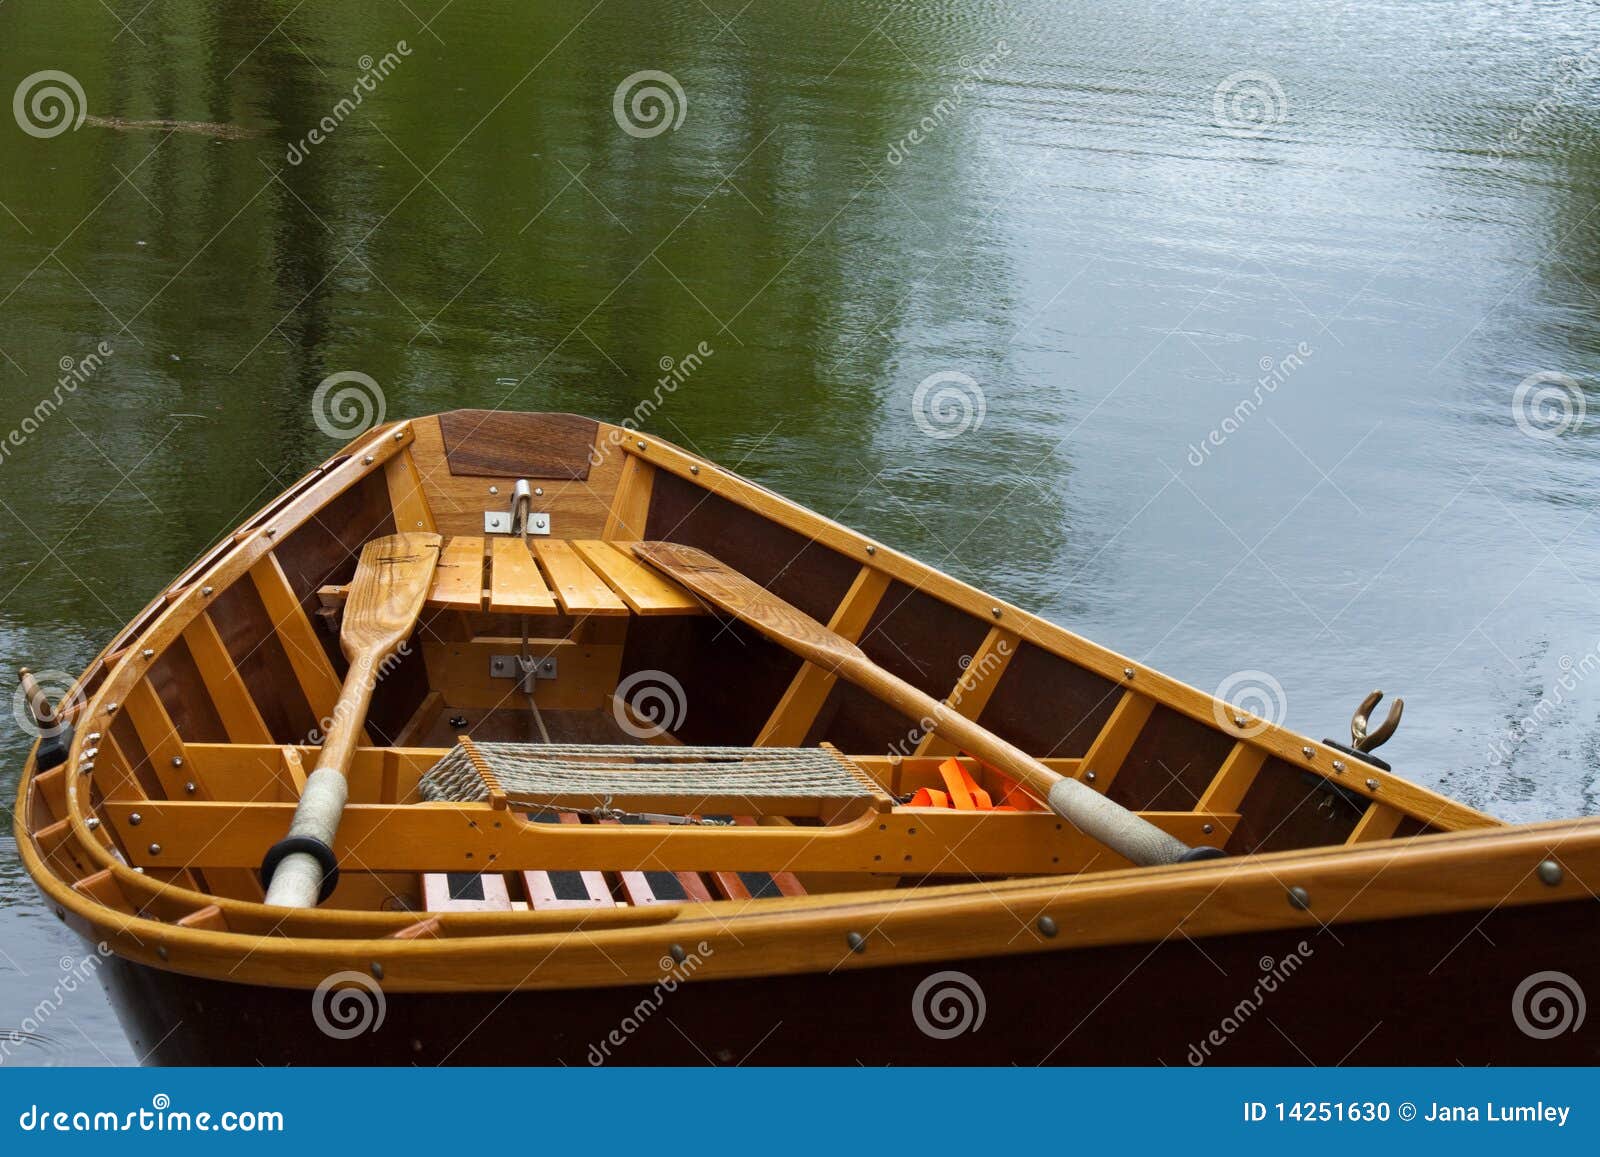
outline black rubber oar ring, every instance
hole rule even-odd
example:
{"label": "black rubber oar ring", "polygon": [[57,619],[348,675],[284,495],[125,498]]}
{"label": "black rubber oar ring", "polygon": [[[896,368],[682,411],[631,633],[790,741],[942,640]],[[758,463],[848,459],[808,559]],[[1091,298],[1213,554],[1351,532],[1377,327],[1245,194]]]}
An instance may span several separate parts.
{"label": "black rubber oar ring", "polygon": [[261,882],[264,889],[270,888],[271,880],[282,860],[290,854],[303,852],[312,855],[322,867],[323,875],[318,898],[319,903],[324,902],[331,896],[337,885],[339,877],[339,870],[336,858],[331,848],[325,842],[310,836],[291,836],[283,839],[272,846],[265,855],[260,871]]}

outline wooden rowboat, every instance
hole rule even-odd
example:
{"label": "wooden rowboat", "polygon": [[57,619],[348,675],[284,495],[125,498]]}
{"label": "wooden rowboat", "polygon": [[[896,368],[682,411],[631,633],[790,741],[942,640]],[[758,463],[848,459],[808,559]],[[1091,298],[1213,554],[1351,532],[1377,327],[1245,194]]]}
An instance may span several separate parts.
{"label": "wooden rowboat", "polygon": [[[457,411],[375,428],[294,485],[184,573],[111,642],[59,704],[35,703],[43,737],[26,766],[14,825],[23,861],[55,913],[101,953],[99,970],[138,1055],[162,1063],[1539,1063],[1600,1060],[1600,1030],[1568,1024],[1549,1032],[1549,985],[1600,993],[1600,818],[1512,827],[1397,776],[1367,751],[1300,736],[1115,654],[816,515],[659,438],[569,415]],[[260,868],[302,807],[325,732],[353,735],[320,904],[265,905]],[[417,558],[416,543],[434,543],[417,629],[367,674],[370,707],[351,720],[334,706],[358,679],[338,641],[372,566]],[[1080,818],[1085,800],[1169,849],[1225,848],[1220,860],[1141,852]],[[780,630],[751,607],[770,596],[790,625]],[[845,650],[805,650],[785,629]]]}

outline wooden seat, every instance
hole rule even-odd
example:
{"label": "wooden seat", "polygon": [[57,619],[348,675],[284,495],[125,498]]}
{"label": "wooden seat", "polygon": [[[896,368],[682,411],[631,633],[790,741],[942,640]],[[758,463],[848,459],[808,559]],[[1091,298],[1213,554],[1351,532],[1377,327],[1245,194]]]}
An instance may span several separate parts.
{"label": "wooden seat", "polygon": [[[720,897],[727,899],[761,899],[805,895],[807,891],[793,872],[745,872],[717,871],[708,874]],[[758,826],[755,817],[734,817],[734,823],[743,826]]]}
{"label": "wooden seat", "polygon": [[[523,871],[521,876],[531,907],[535,910],[614,907],[616,903],[607,885],[604,873],[597,871],[562,870],[558,871]],[[529,814],[528,818],[534,822],[577,824],[582,822],[578,814],[542,812]]]}
{"label": "wooden seat", "polygon": [[[433,609],[509,614],[623,617],[706,613],[701,603],[679,585],[639,563],[622,548],[602,540],[533,539],[531,548],[519,537],[458,535],[446,541],[425,605]],[[326,615],[336,615],[349,593],[345,585],[329,585],[318,591]]]}
{"label": "wooden seat", "polygon": [[[618,873],[627,903],[637,906],[648,906],[665,903],[692,902],[709,902],[713,897],[706,883],[699,873],[693,872],[647,871],[625,871]],[[601,821],[608,824],[648,824],[646,820],[629,818],[622,820]]]}
{"label": "wooden seat", "polygon": [[513,907],[504,875],[491,873],[424,873],[423,878],[423,892],[425,908],[428,912],[468,911],[510,911]]}

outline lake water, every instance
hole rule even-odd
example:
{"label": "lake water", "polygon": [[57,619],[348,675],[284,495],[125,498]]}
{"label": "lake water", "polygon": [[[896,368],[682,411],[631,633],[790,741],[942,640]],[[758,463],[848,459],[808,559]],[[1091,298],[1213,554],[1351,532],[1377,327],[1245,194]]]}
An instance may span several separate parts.
{"label": "lake water", "polygon": [[[373,378],[389,417],[465,406],[574,411],[616,421],[661,398],[646,425],[816,509],[1198,686],[1266,697],[1295,729],[1340,738],[1354,704],[1373,686],[1407,698],[1406,724],[1384,752],[1402,773],[1512,821],[1600,812],[1599,442],[1600,10],[1584,3],[1247,0],[1226,3],[684,2],[136,3],[0,3],[0,95],[17,93],[0,138],[0,666],[75,671],[188,560],[335,447],[311,401],[319,381],[342,372]],[[7,835],[0,843],[0,1032],[21,1023],[81,950],[39,903]],[[8,1063],[131,1061],[108,1006],[76,995]],[[0,785],[8,805],[27,743],[8,727]],[[704,349],[691,377],[662,391],[663,367]],[[33,428],[41,398],[61,405]]]}

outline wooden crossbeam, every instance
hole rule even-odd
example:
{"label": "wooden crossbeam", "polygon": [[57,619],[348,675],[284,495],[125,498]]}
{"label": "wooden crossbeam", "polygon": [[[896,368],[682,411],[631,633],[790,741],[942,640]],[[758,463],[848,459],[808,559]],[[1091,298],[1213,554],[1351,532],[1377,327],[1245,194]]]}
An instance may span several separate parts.
{"label": "wooden crossbeam", "polygon": [[[334,849],[345,869],[357,872],[587,870],[610,871],[839,871],[1003,875],[1056,873],[1123,866],[1123,861],[1049,812],[1006,813],[901,807],[832,826],[679,827],[534,824],[513,811],[497,811],[485,804],[350,804],[345,810]],[[136,867],[161,868],[257,868],[263,849],[282,836],[294,811],[293,803],[120,801],[107,803],[104,810]],[[1227,835],[1237,822],[1237,815],[1147,811],[1142,818],[1188,843],[1201,843],[1205,823]],[[137,828],[128,822],[134,810],[142,815]]]}

